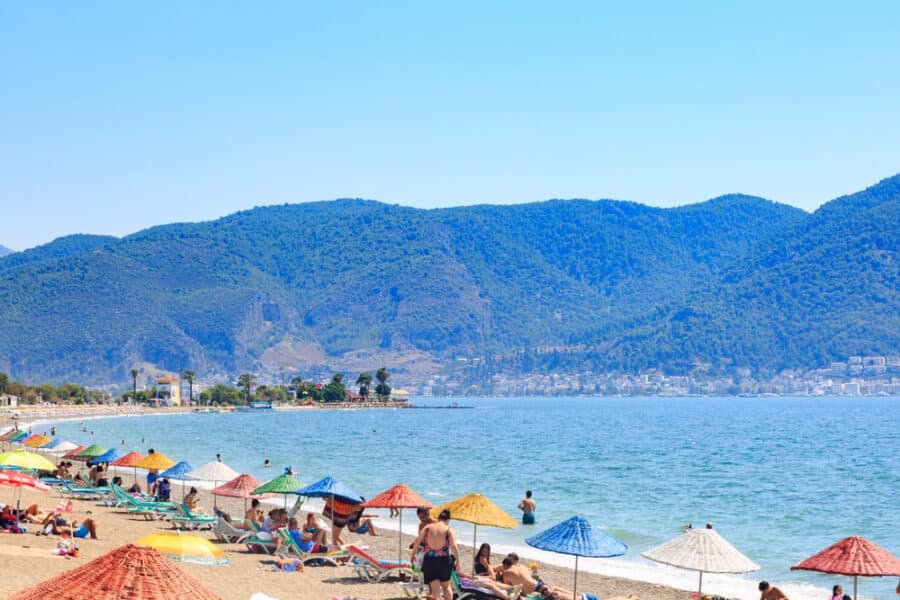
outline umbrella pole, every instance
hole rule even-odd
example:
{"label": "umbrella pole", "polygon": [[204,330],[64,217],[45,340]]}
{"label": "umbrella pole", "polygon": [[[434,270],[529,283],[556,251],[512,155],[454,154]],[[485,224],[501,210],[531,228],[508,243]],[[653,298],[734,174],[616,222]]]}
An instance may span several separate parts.
{"label": "umbrella pole", "polygon": [[402,560],[402,512],[403,508],[400,508],[398,512],[399,514],[399,520],[398,541],[398,563],[403,561]]}
{"label": "umbrella pole", "polygon": [[698,595],[698,600],[702,595],[702,589],[703,571],[700,571],[699,574]]}
{"label": "umbrella pole", "polygon": [[858,576],[854,575],[854,600],[857,600],[857,590]]}
{"label": "umbrella pole", "polygon": [[578,571],[578,563],[579,557],[576,553],[575,558],[574,583],[573,588],[573,596],[576,600],[578,597],[577,589]]}
{"label": "umbrella pole", "polygon": [[[474,563],[474,557],[477,556],[477,550],[476,546],[477,538],[477,523],[473,523],[473,565]],[[461,565],[457,565],[457,570],[463,566]]]}

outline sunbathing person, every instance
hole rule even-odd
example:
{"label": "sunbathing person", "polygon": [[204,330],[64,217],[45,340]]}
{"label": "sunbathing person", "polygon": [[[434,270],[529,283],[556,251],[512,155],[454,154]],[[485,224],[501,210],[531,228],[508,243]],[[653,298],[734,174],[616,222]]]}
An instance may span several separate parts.
{"label": "sunbathing person", "polygon": [[263,511],[259,508],[260,500],[256,499],[252,499],[250,508],[246,512],[244,516],[244,520],[236,526],[242,529],[250,530],[254,529],[253,524],[254,523],[260,528],[262,528],[264,517]]}
{"label": "sunbathing person", "polygon": [[502,576],[503,583],[510,585],[521,585],[523,595],[527,596],[537,590],[539,586],[546,585],[541,580],[537,580],[532,576],[531,571],[514,560],[510,555],[503,559],[502,564],[503,575]]}
{"label": "sunbathing person", "polygon": [[183,503],[190,511],[201,513],[204,512],[200,504],[198,491],[195,487],[191,487],[188,493],[184,496]]}
{"label": "sunbathing person", "polygon": [[292,517],[288,521],[288,531],[293,540],[304,553],[325,553],[329,552],[329,548],[325,544],[326,531],[321,530],[315,534],[305,532],[299,529],[299,523],[296,518]]}
{"label": "sunbathing person", "polygon": [[475,588],[488,591],[495,596],[517,598],[520,596],[522,589],[521,585],[508,585],[487,577],[469,574],[457,571],[457,575],[459,579],[461,587],[467,590]]}
{"label": "sunbathing person", "polygon": [[377,536],[374,526],[371,519],[371,515],[364,515],[364,508],[360,505],[356,505],[360,507],[347,521],[347,528],[352,532],[357,533],[362,535],[367,533],[372,536]]}
{"label": "sunbathing person", "polygon": [[321,535],[322,541],[319,543],[326,544],[326,532],[320,525],[314,513],[310,512],[307,514],[303,532],[311,534],[315,536]]}
{"label": "sunbathing person", "polygon": [[37,535],[51,533],[55,535],[60,535],[67,534],[77,538],[86,538],[89,534],[92,539],[98,540],[96,524],[94,520],[90,518],[86,518],[80,523],[74,519],[70,525],[61,515],[55,513],[51,513],[42,524],[46,527]]}
{"label": "sunbathing person", "polygon": [[483,543],[479,548],[474,561],[474,573],[478,576],[483,576],[491,579],[496,580],[501,571],[501,567],[495,567],[490,564],[491,552],[491,546],[487,543]]}

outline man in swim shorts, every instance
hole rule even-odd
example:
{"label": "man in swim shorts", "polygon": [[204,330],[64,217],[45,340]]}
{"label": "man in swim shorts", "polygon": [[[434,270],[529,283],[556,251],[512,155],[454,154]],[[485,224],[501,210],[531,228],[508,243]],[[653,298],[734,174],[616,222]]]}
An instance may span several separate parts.
{"label": "man in swim shorts", "polygon": [[535,517],[536,503],[532,497],[532,491],[527,489],[524,500],[519,501],[518,508],[523,511],[522,520],[522,524],[531,525],[535,524]]}

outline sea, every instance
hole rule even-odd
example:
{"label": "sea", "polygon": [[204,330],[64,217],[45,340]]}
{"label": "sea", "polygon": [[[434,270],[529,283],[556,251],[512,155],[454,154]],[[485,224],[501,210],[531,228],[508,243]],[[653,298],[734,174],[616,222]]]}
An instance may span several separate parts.
{"label": "sea", "polygon": [[[687,523],[700,528],[709,523],[762,569],[747,575],[704,575],[704,592],[736,598],[758,599],[757,582],[763,578],[782,588],[793,600],[824,599],[835,582],[852,589],[850,578],[792,571],[788,567],[849,535],[861,535],[900,555],[900,398],[691,397],[615,398],[417,398],[420,409],[383,409],[272,411],[126,417],[56,423],[57,434],[68,440],[145,451],[150,447],[198,467],[219,455],[232,468],[268,481],[289,465],[305,484],[330,474],[368,498],[403,481],[436,505],[471,492],[481,492],[517,518],[517,503],[530,488],[537,502],[537,525],[507,530],[480,527],[477,540],[491,542],[494,554],[513,550],[556,564],[573,567],[573,557],[539,552],[526,546],[524,539],[573,515],[581,515],[628,545],[628,554],[616,559],[580,559],[580,569],[696,589],[697,573],[654,564],[639,554],[680,534]],[[860,579],[861,598],[893,599],[896,579]],[[466,523],[455,523],[461,543],[471,545],[472,529]],[[404,531],[413,532],[415,516],[405,510]],[[386,513],[378,520],[381,526],[397,527]]]}

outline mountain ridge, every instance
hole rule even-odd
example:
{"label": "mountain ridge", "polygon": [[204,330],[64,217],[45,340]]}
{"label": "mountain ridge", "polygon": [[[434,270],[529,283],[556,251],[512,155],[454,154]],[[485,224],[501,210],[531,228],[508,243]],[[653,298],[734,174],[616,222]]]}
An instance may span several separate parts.
{"label": "mountain ridge", "polygon": [[[753,196],[729,194],[695,204],[663,209],[616,200],[554,200],[518,205],[482,205],[424,210],[357,199],[256,207],[207,222],[159,225],[120,238],[74,235],[0,259],[0,368],[22,378],[124,380],[131,365],[214,374],[275,369],[301,371],[323,363],[336,368],[389,356],[403,368],[440,365],[457,356],[493,357],[493,368],[532,369],[576,368],[686,371],[699,362],[723,371],[741,365],[762,371],[846,356],[846,350],[889,351],[898,348],[894,314],[898,313],[896,243],[900,175],[829,202],[813,213]],[[535,362],[521,363],[521,350],[539,346],[580,348]],[[836,314],[851,322],[839,332],[822,314]],[[830,273],[847,280],[837,287]],[[817,298],[798,302],[799,294]]]}

